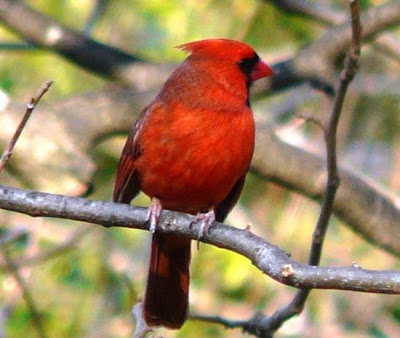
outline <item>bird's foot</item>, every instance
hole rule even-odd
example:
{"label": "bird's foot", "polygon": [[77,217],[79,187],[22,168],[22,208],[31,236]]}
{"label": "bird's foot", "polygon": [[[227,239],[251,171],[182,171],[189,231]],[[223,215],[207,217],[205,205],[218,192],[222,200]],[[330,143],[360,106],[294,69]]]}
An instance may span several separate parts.
{"label": "bird's foot", "polygon": [[160,200],[157,198],[153,197],[151,200],[151,205],[148,210],[147,215],[147,220],[150,224],[149,230],[153,233],[155,232],[162,210],[162,206]]}
{"label": "bird's foot", "polygon": [[214,210],[211,210],[206,213],[199,213],[195,216],[190,225],[194,224],[198,222],[201,222],[200,226],[200,230],[198,235],[197,246],[198,250],[200,245],[200,240],[203,236],[209,229],[215,220],[216,219]]}

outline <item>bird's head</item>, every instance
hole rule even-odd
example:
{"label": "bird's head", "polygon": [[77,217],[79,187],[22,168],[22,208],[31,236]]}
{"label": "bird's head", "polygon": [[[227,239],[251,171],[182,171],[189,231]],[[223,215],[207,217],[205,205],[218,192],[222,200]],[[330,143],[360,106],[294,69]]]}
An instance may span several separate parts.
{"label": "bird's head", "polygon": [[258,55],[251,46],[238,41],[226,39],[207,39],[188,43],[178,46],[179,49],[191,53],[188,59],[191,62],[204,64],[209,66],[213,72],[219,72],[227,75],[230,79],[235,71],[240,71],[246,80],[247,87],[257,80],[272,75],[273,71]]}

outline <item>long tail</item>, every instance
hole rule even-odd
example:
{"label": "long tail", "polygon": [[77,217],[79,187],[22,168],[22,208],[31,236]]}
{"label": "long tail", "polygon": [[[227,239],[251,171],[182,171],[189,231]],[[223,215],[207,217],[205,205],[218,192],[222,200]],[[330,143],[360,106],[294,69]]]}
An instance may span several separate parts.
{"label": "long tail", "polygon": [[150,326],[163,326],[174,329],[180,328],[183,324],[187,316],[189,289],[190,239],[171,235],[156,234],[153,234],[151,255],[147,285],[144,302],[144,316],[146,323]]}

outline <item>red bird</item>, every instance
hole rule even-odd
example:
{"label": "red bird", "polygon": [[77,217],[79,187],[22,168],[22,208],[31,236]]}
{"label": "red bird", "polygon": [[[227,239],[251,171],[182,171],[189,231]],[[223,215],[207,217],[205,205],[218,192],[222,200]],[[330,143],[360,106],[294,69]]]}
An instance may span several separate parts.
{"label": "red bird", "polygon": [[242,190],[254,149],[255,126],[249,100],[249,87],[254,81],[272,74],[271,68],[263,62],[251,47],[243,43],[226,39],[210,39],[185,44],[178,47],[190,54],[168,79],[155,99],[143,111],[128,137],[121,156],[113,196],[114,201],[129,204],[141,189],[152,201],[148,216],[153,233],[150,265],[144,303],[144,318],[149,326],[163,326],[175,329],[182,327],[187,315],[190,253],[190,239],[174,235],[154,233],[162,208],[196,215],[195,221],[202,221],[203,230],[215,220],[222,222],[236,203]]}

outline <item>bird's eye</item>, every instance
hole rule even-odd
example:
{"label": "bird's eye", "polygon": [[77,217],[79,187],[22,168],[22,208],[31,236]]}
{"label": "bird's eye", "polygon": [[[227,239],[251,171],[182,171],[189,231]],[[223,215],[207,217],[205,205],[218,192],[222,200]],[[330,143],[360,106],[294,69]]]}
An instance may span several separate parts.
{"label": "bird's eye", "polygon": [[238,64],[239,67],[246,76],[250,76],[250,74],[252,70],[259,60],[259,57],[256,53],[253,57],[249,58],[244,58],[239,61]]}

